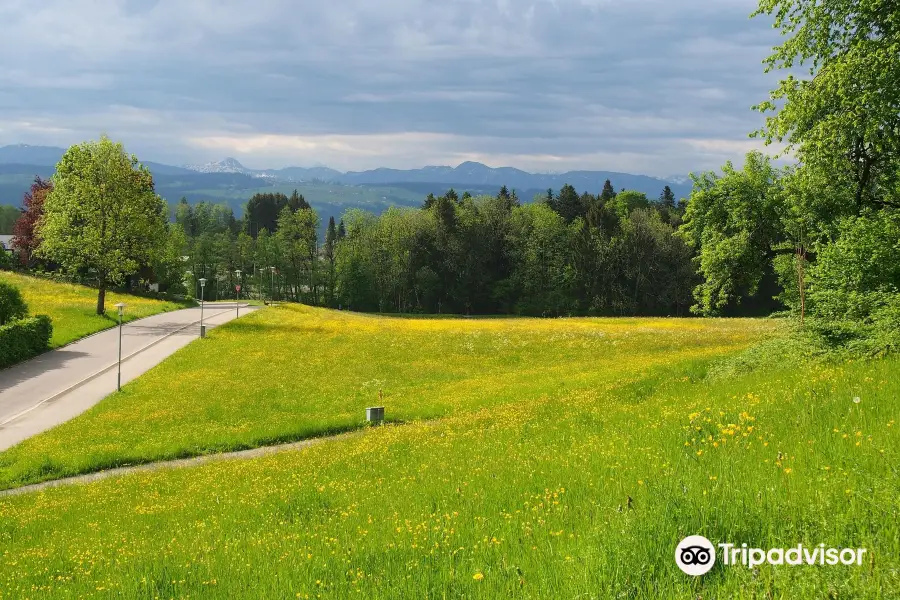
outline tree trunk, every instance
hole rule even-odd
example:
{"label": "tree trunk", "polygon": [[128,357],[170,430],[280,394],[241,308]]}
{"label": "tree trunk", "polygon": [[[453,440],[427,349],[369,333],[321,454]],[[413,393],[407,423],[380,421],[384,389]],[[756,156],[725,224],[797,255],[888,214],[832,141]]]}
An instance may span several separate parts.
{"label": "tree trunk", "polygon": [[98,298],[97,297],[96,315],[103,315],[105,312],[105,299],[106,291],[105,282],[101,281],[99,285]]}

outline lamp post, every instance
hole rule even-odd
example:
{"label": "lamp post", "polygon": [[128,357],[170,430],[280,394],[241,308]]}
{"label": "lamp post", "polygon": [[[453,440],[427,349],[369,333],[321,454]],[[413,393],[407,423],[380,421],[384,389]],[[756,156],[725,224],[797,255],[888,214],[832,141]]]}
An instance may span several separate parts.
{"label": "lamp post", "polygon": [[239,269],[235,271],[235,272],[238,283],[236,285],[236,318],[239,318],[239,295],[241,287],[241,283],[240,285],[242,271]]}
{"label": "lamp post", "polygon": [[263,275],[266,269],[263,267],[259,267],[258,284],[258,290],[259,300],[262,301],[264,300],[264,286]]}
{"label": "lamp post", "polygon": [[271,301],[274,305],[274,289],[275,273],[276,269],[273,265],[269,267],[271,274],[271,284],[270,288],[271,296]]}
{"label": "lamp post", "polygon": [[205,337],[205,328],[203,323],[204,305],[204,294],[206,282],[207,280],[204,278],[200,278],[199,281],[201,288],[201,308],[200,331],[200,337],[203,338]]}
{"label": "lamp post", "polygon": [[118,363],[117,386],[117,391],[121,391],[121,367],[122,345],[122,321],[126,304],[122,303],[119,303],[115,305],[118,310],[119,327],[118,350]]}

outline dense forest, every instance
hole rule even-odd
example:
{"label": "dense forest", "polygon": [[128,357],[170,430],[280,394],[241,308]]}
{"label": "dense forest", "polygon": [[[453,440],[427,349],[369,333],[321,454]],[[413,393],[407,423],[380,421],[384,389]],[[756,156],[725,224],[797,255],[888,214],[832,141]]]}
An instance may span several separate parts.
{"label": "dense forest", "polygon": [[[653,201],[640,192],[615,191],[608,180],[600,194],[578,193],[571,185],[524,204],[504,186],[495,197],[459,195],[452,189],[440,197],[428,196],[420,209],[392,208],[378,216],[358,209],[348,211],[340,223],[329,221],[324,240],[317,240],[318,217],[300,195],[265,194],[252,197],[243,219],[237,220],[225,206],[178,204],[174,219],[194,276],[219,281],[230,290],[237,270],[259,291],[285,299],[365,311],[480,314],[514,313],[532,315],[604,314],[609,315],[687,315],[696,278],[688,245],[676,233],[685,209],[667,188]],[[260,269],[275,267],[275,274],[260,275]]]}

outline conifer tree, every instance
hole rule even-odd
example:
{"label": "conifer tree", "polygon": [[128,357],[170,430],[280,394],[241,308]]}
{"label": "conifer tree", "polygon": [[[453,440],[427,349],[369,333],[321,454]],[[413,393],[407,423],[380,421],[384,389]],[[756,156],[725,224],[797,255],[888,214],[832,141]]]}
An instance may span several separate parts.
{"label": "conifer tree", "polygon": [[584,216],[583,206],[581,200],[573,186],[569,184],[565,184],[561,189],[555,203],[551,206],[563,218],[566,223],[570,223],[580,216]]}
{"label": "conifer tree", "polygon": [[660,195],[659,200],[662,206],[668,209],[671,209],[675,207],[676,201],[675,196],[671,189],[669,185],[666,185]]}
{"label": "conifer tree", "polygon": [[615,198],[616,194],[613,188],[609,179],[607,179],[604,184],[601,192],[600,197],[601,202],[605,204]]}

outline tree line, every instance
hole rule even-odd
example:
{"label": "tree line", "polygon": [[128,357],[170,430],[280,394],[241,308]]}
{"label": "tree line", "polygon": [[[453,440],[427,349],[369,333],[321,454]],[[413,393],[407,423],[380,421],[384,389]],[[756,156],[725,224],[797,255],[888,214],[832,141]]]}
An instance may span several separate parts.
{"label": "tree line", "polygon": [[[684,210],[667,186],[658,199],[650,200],[642,193],[623,190],[616,193],[608,180],[600,194],[581,193],[569,185],[525,205],[505,186],[496,196],[459,195],[452,189],[440,196],[429,195],[420,208],[391,208],[380,216],[354,208],[339,223],[330,218],[323,241],[318,238],[319,216],[296,190],[290,197],[280,193],[257,194],[248,201],[243,217],[237,220],[228,206],[205,203],[191,205],[183,198],[175,208],[172,229],[178,231],[186,261],[183,289],[196,290],[195,280],[205,277],[211,298],[228,297],[235,285],[261,296],[364,311],[481,314],[561,315],[566,314],[654,315],[687,314],[695,278],[687,245],[675,234]],[[177,287],[177,282],[168,281],[166,288]]]}
{"label": "tree line", "polygon": [[334,267],[338,301],[351,308],[368,311],[480,314],[569,315],[668,315],[687,314],[693,278],[690,250],[675,234],[682,212],[667,188],[661,201],[650,201],[643,193],[628,191],[614,192],[608,180],[601,194],[579,193],[570,185],[524,205],[504,186],[496,196],[459,196],[452,190],[438,197],[429,196],[420,209],[392,208],[379,216],[353,209],[344,216],[346,232],[336,246]]}
{"label": "tree line", "polygon": [[[775,297],[779,305],[787,308],[805,328],[830,343],[876,354],[900,348],[900,54],[900,9],[877,0],[761,0],[753,17],[772,16],[784,39],[766,61],[766,71],[792,70],[756,109],[767,116],[764,127],[752,134],[767,144],[782,143],[796,161],[788,167],[775,168],[770,157],[751,152],[741,170],[727,163],[720,174],[709,173],[693,177],[694,185],[681,232],[697,255],[695,261],[701,281],[695,292],[695,313],[709,315],[723,313],[746,297]],[[797,67],[805,68],[807,76],[797,75]]]}

